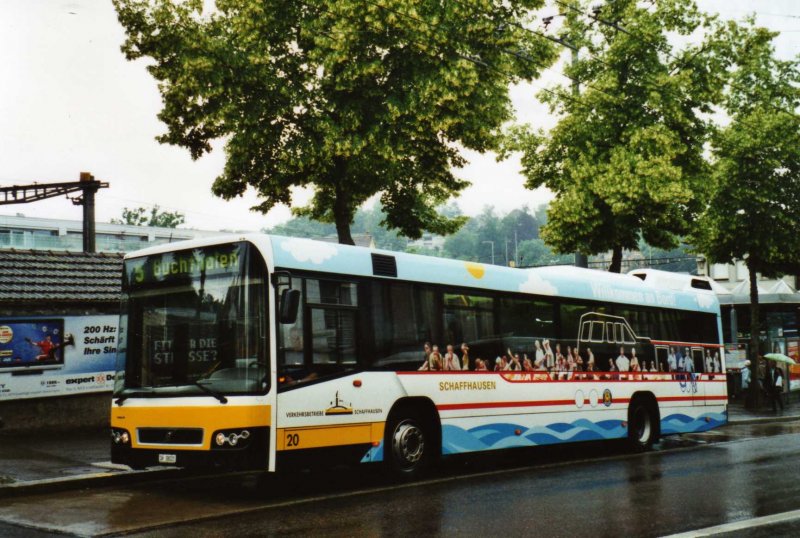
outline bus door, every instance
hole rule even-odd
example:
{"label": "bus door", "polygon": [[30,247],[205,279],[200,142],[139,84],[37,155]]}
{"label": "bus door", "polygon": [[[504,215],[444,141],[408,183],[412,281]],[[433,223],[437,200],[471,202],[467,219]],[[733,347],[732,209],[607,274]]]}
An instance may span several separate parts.
{"label": "bus door", "polygon": [[302,332],[302,314],[300,307],[302,296],[302,283],[300,279],[292,277],[288,271],[276,271],[272,276],[272,288],[273,306],[272,310],[275,314],[277,323],[270,324],[277,331],[270,337],[271,347],[271,354],[270,391],[268,395],[268,404],[271,415],[271,430],[269,452],[269,465],[268,470],[273,473],[276,469],[276,462],[279,426],[278,421],[278,391],[279,383],[284,383],[285,379],[278,379],[278,360],[282,361],[282,367],[289,365],[302,365],[303,358],[302,349],[302,335],[297,332],[298,326]]}
{"label": "bus door", "polygon": [[656,368],[658,372],[670,372],[668,358],[669,354],[669,350],[668,346],[658,345],[655,348],[655,352]]}
{"label": "bus door", "polygon": [[708,374],[705,373],[706,369],[704,349],[701,347],[691,347],[691,354],[694,366],[694,371],[689,382],[693,397],[692,401],[694,406],[701,406],[705,405],[705,391],[706,383],[702,382],[703,379],[708,379]]}

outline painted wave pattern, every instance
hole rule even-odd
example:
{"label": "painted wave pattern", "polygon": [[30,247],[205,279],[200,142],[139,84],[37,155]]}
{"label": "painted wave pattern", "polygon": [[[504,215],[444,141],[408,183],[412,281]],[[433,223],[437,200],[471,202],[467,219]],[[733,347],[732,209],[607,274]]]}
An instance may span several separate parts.
{"label": "painted wave pattern", "polygon": [[[620,420],[608,420],[595,423],[585,419],[580,419],[572,423],[558,423],[530,428],[510,423],[487,424],[466,430],[457,426],[446,424],[442,426],[442,455],[518,447],[526,447],[573,442],[618,439],[627,437],[627,429]],[[680,413],[669,415],[661,420],[661,435],[706,431],[724,425],[727,421],[727,413],[706,413],[694,418]],[[360,461],[363,463],[384,461],[384,445],[382,441],[379,446],[370,448]]]}
{"label": "painted wave pattern", "polygon": [[686,415],[678,413],[662,418],[661,423],[661,431],[662,435],[706,431],[724,425],[727,421],[727,413],[706,413],[696,417],[690,417]]}
{"label": "painted wave pattern", "polygon": [[583,441],[615,439],[625,437],[627,433],[620,420],[610,420],[594,422],[584,419],[580,419],[572,423],[557,423],[529,428],[515,424],[505,423],[482,425],[468,430],[452,425],[442,425],[442,454],[450,454],[517,447],[524,447]]}

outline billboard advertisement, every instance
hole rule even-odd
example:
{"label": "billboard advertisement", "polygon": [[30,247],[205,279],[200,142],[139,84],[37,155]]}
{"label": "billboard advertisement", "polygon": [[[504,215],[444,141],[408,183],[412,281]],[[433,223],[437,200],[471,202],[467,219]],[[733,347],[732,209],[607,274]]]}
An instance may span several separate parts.
{"label": "billboard advertisement", "polygon": [[789,339],[786,343],[786,354],[795,361],[796,365],[790,365],[789,370],[790,390],[793,391],[800,390],[800,340],[794,339]]}
{"label": "billboard advertisement", "polygon": [[116,357],[118,315],[102,315],[96,316],[33,317],[0,318],[0,401],[16,399],[48,397],[112,390]]}
{"label": "billboard advertisement", "polygon": [[63,348],[66,342],[63,327],[63,319],[41,319],[39,320],[5,320],[0,323],[0,371],[23,371],[37,369],[55,369],[63,367]]}

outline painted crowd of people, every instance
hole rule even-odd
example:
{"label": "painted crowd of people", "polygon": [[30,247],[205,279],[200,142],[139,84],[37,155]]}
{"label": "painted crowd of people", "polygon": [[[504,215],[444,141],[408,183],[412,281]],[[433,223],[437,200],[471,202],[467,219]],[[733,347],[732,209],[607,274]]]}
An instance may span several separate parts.
{"label": "painted crowd of people", "polygon": [[[697,367],[688,347],[683,349],[670,347],[665,363],[661,364],[656,360],[640,360],[635,347],[631,346],[627,353],[624,345],[619,348],[619,355],[615,358],[609,358],[605,366],[598,363],[591,348],[585,348],[585,359],[576,347],[568,346],[564,352],[558,342],[552,348],[549,340],[535,340],[532,356],[507,349],[507,353],[496,357],[493,361],[478,357],[472,360],[469,354],[469,347],[465,342],[460,345],[460,357],[453,344],[448,344],[443,354],[438,346],[425,341],[423,352],[423,361],[418,370],[423,371],[514,371],[549,372],[554,379],[569,379],[572,372],[591,372],[595,371],[616,372],[695,372]],[[710,373],[722,371],[721,359],[717,351],[706,350],[704,370]]]}

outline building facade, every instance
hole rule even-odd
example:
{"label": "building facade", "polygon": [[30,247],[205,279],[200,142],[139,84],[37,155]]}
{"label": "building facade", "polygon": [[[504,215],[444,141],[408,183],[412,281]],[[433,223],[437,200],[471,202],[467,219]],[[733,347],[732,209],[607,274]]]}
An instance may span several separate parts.
{"label": "building facade", "polygon": [[[0,249],[48,250],[77,252],[82,250],[82,222],[77,220],[34,218],[18,214],[14,216],[0,215]],[[186,229],[151,227],[103,223],[96,223],[96,251],[101,252],[128,252],[159,244],[220,234],[222,232]]]}

